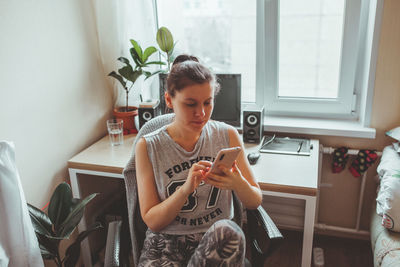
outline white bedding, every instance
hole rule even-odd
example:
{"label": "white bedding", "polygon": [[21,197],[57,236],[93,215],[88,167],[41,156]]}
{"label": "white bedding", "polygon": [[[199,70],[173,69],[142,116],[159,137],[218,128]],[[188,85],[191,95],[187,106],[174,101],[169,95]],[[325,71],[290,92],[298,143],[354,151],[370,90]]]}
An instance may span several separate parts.
{"label": "white bedding", "polygon": [[400,232],[400,178],[396,177],[400,172],[400,154],[395,151],[394,146],[386,146],[383,152],[380,163],[377,169],[378,174],[380,178],[380,185],[376,200],[377,204],[376,210],[378,214],[382,216],[382,225],[387,228],[393,231]]}

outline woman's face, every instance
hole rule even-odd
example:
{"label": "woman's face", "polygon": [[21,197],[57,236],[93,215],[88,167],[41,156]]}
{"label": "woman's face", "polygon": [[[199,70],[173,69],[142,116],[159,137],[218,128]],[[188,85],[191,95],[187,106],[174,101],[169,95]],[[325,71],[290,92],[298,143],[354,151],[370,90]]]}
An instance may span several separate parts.
{"label": "woman's face", "polygon": [[175,97],[171,97],[166,93],[166,98],[167,106],[173,109],[175,114],[175,119],[180,125],[186,129],[191,131],[200,132],[204,126],[210,118],[213,110],[214,100],[214,89],[211,87],[209,81],[201,84],[195,84],[185,87],[180,91],[176,91]]}

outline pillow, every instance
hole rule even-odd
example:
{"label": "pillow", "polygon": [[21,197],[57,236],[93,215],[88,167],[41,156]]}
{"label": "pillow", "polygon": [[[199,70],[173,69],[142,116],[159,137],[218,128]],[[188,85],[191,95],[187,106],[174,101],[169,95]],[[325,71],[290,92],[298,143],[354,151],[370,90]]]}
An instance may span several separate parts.
{"label": "pillow", "polygon": [[[393,129],[386,132],[386,136],[387,135],[398,141],[400,141],[400,127],[397,127]],[[395,142],[397,143],[393,143],[394,150],[399,153],[400,153],[400,147],[399,142]]]}
{"label": "pillow", "polygon": [[379,175],[381,180],[380,184],[380,188],[376,199],[377,203],[377,213],[382,215],[382,225],[386,228],[393,231],[400,232],[400,155],[396,152],[392,146],[387,146],[383,151],[381,161],[377,169]]}
{"label": "pillow", "polygon": [[397,127],[393,129],[386,132],[386,136],[387,135],[397,140],[398,141],[400,141],[400,127]]}

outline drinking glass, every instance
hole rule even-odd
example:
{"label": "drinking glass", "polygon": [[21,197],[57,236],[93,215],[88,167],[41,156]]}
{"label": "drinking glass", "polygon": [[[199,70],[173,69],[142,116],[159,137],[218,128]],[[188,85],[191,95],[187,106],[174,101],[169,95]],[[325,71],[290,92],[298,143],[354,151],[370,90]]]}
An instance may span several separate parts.
{"label": "drinking glass", "polygon": [[115,146],[123,144],[123,120],[121,119],[111,119],[107,120],[107,127],[109,135],[110,143],[113,146]]}

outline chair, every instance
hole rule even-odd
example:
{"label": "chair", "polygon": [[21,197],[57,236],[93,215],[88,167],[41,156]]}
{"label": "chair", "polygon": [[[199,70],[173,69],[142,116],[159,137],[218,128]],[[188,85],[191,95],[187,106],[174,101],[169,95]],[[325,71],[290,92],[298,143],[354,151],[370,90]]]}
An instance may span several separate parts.
{"label": "chair", "polygon": [[[251,262],[252,266],[262,266],[267,256],[273,252],[281,242],[283,237],[279,230],[261,206],[254,210],[246,210],[247,214],[247,225],[248,231],[244,230],[247,242],[251,248]],[[123,172],[125,181],[129,223],[129,227],[133,260],[134,265],[137,266],[140,254],[143,244],[147,227],[142,219],[137,195],[136,172],[134,148],[133,154]],[[126,262],[126,260],[112,253],[112,251],[121,255],[127,249],[115,244],[125,235],[114,234],[119,230],[119,223],[114,223],[110,231],[114,232],[110,236],[116,239],[107,240],[107,244],[105,266],[123,266],[122,262]],[[139,139],[144,135],[172,122],[175,114],[166,114],[157,117],[146,123],[140,130],[136,137],[134,147]],[[233,192],[234,217],[233,220],[243,228],[243,208],[241,203]],[[260,236],[260,230],[264,233]]]}

